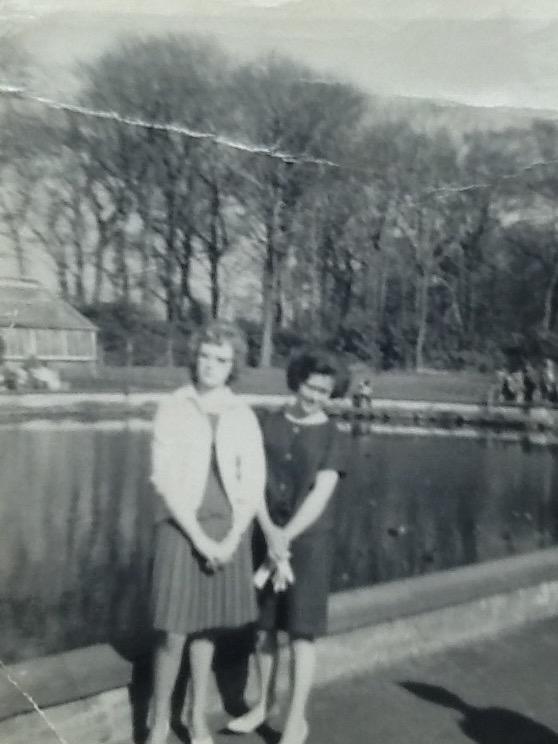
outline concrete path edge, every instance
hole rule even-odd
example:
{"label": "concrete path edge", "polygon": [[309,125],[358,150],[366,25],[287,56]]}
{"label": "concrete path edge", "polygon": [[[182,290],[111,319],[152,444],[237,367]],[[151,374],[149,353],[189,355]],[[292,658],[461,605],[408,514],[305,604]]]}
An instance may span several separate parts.
{"label": "concrete path edge", "polygon": [[[484,637],[489,637],[529,622],[558,615],[558,549],[551,548],[529,554],[332,595],[330,605],[330,634],[318,644],[319,665],[318,684],[327,684],[342,678],[366,673],[375,668],[392,664],[407,657],[440,650]],[[131,714],[127,687],[130,681],[131,665],[116,654],[110,646],[100,645],[24,662],[5,668],[0,676],[0,741],[10,744],[61,742],[45,721],[49,720],[68,743],[94,744],[130,741]],[[286,666],[283,662],[279,682],[280,688],[285,689],[287,683]],[[221,702],[215,688],[212,695],[213,709],[220,710]],[[249,682],[246,697],[251,698],[253,684]],[[37,707],[47,716],[46,720],[38,713]]]}

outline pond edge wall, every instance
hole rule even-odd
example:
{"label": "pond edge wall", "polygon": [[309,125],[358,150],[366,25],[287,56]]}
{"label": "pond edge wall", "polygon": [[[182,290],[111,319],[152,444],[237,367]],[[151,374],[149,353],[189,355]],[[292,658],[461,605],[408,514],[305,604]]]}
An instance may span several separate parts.
{"label": "pond edge wall", "polygon": [[[558,615],[558,547],[528,554],[335,594],[330,597],[330,634],[318,643],[319,667],[318,684],[325,684],[395,662],[406,657],[434,651],[496,634],[528,622]],[[108,645],[98,645],[23,662],[0,669],[0,740],[4,744],[49,744],[64,741],[68,744],[118,744],[131,741],[132,719],[129,691],[133,671],[132,664],[121,657]],[[221,702],[215,689],[212,698],[213,709],[220,710]],[[286,679],[281,675],[280,686],[285,687]]]}
{"label": "pond edge wall", "polygon": [[[541,443],[556,443],[558,436],[558,409],[537,405],[490,405],[479,403],[454,403],[413,400],[373,399],[367,408],[356,408],[346,401],[332,401],[330,410],[358,434],[373,431],[389,431],[396,427],[405,427],[430,433],[433,428],[449,433],[472,435],[484,432],[511,433],[517,436],[542,437]],[[84,421],[138,417],[147,420],[152,418],[157,404],[168,392],[151,392],[58,393],[6,393],[0,395],[0,424],[20,423],[32,419],[55,419],[73,418]],[[287,395],[255,394],[239,394],[250,406],[274,408],[284,405],[291,397]]]}

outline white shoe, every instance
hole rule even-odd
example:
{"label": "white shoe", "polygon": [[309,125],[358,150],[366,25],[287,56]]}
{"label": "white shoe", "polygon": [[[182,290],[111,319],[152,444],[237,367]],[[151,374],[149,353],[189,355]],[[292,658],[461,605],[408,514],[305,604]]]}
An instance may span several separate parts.
{"label": "white shoe", "polygon": [[267,718],[267,713],[264,711],[258,711],[258,709],[252,709],[242,715],[229,721],[226,726],[227,730],[239,734],[248,734],[257,730],[260,726],[264,724]]}

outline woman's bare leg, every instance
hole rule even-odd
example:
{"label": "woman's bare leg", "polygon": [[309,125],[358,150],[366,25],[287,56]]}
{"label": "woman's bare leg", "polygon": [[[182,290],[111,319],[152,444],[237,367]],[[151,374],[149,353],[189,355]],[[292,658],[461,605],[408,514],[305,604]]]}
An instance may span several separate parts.
{"label": "woman's bare leg", "polygon": [[195,738],[203,738],[209,736],[209,730],[207,722],[208,695],[210,674],[215,651],[215,645],[212,639],[203,637],[192,639],[190,647],[190,669],[192,689],[191,702],[189,717],[190,735]]}
{"label": "woman's bare leg", "polygon": [[316,660],[316,652],[314,640],[296,638],[291,641],[291,698],[283,734],[279,744],[302,744],[306,739],[308,732],[308,726],[306,716],[307,705],[313,684]]}
{"label": "woman's bare leg", "polygon": [[169,730],[170,712],[170,702],[180,666],[185,641],[185,637],[174,633],[168,633],[162,638],[155,651],[153,690],[150,715],[151,720],[150,733],[146,744],[165,744]]}
{"label": "woman's bare leg", "polygon": [[245,714],[231,721],[228,725],[229,729],[241,733],[248,733],[256,729],[265,721],[270,709],[275,701],[275,686],[278,664],[278,651],[277,636],[275,632],[261,631],[258,635],[255,658],[258,689],[258,699],[254,706]]}

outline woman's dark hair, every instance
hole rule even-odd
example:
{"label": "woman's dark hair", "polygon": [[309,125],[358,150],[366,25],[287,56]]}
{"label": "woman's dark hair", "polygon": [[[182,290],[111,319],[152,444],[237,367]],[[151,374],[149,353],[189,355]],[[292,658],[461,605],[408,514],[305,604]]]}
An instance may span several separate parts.
{"label": "woman's dark hair", "polygon": [[221,345],[220,344],[227,343],[231,345],[233,352],[233,364],[231,373],[227,382],[232,382],[237,379],[246,365],[247,349],[247,343],[243,333],[236,324],[228,321],[212,320],[205,324],[193,334],[190,340],[189,368],[192,381],[197,383],[197,361],[201,345],[205,343]]}
{"label": "woman's dark hair", "polygon": [[303,383],[313,374],[326,375],[332,377],[334,381],[333,391],[331,397],[336,398],[343,397],[347,392],[350,382],[350,374],[344,363],[335,355],[325,350],[312,348],[302,348],[292,354],[287,367],[287,384],[290,390],[296,392]]}

